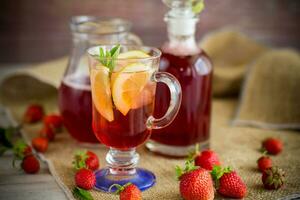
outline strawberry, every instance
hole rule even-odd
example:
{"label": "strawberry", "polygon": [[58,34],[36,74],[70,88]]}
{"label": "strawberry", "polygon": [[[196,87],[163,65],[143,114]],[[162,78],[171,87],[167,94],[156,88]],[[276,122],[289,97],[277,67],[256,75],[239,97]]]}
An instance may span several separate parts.
{"label": "strawberry", "polygon": [[75,178],[75,182],[77,186],[83,189],[84,189],[88,190],[93,188],[96,182],[96,178],[92,170],[86,169],[83,168],[76,172]]}
{"label": "strawberry", "polygon": [[117,187],[117,191],[115,193],[120,195],[120,200],[142,200],[142,194],[139,188],[135,185],[131,183],[128,183],[122,186],[118,184],[113,184],[110,188],[109,190],[114,187]]}
{"label": "strawberry", "polygon": [[245,197],[247,192],[247,188],[245,184],[240,177],[235,171],[233,171],[228,167],[223,169],[219,166],[215,166],[212,171],[211,173],[213,177],[216,182],[218,187],[217,189],[218,193],[226,197],[235,198],[243,198]]}
{"label": "strawberry", "polygon": [[176,169],[176,173],[180,183],[179,188],[180,186],[180,193],[182,197],[186,200],[210,200],[214,199],[214,191],[213,182],[210,173],[206,169],[200,168],[195,167],[192,163],[193,162],[189,160],[185,162],[185,167],[183,170],[179,167],[177,165]]}
{"label": "strawberry", "polygon": [[24,149],[23,151],[23,155],[26,156],[28,156],[32,154],[32,148],[31,147],[27,145]]}
{"label": "strawberry", "polygon": [[32,154],[32,148],[28,145],[22,140],[18,140],[13,146],[14,155],[16,159],[21,159],[21,160],[25,157]]}
{"label": "strawberry", "polygon": [[54,128],[52,128],[49,126],[44,125],[44,126],[40,131],[39,133],[41,137],[49,139],[47,140],[49,141],[53,141],[55,138],[55,133],[53,129]]}
{"label": "strawberry", "polygon": [[35,150],[39,152],[43,152],[42,153],[47,151],[48,147],[48,139],[41,137],[37,137],[33,139],[32,140],[32,145]]}
{"label": "strawberry", "polygon": [[34,174],[38,172],[40,168],[40,164],[36,157],[32,155],[30,155],[25,157],[24,156],[23,162],[22,160],[21,166],[24,171],[29,174]]}
{"label": "strawberry", "polygon": [[82,168],[86,168],[95,171],[93,170],[97,170],[99,167],[99,160],[96,154],[90,151],[79,151],[75,154],[73,164],[75,169],[77,170]]}
{"label": "strawberry", "polygon": [[285,172],[281,169],[277,167],[271,167],[263,172],[262,179],[263,184],[266,189],[274,189],[276,190],[282,187],[285,181]]}
{"label": "strawberry", "polygon": [[267,169],[271,167],[272,167],[272,161],[270,157],[268,156],[261,156],[257,161],[258,169],[262,172]]}
{"label": "strawberry", "polygon": [[51,127],[55,132],[61,132],[63,127],[63,120],[61,116],[60,115],[52,114],[50,115],[46,115],[43,120],[45,126]]}
{"label": "strawberry", "polygon": [[214,151],[210,150],[205,150],[203,151],[195,157],[195,165],[203,168],[208,170],[212,170],[214,166],[220,166],[221,164],[219,160],[218,156]]}
{"label": "strawberry", "polygon": [[14,168],[15,166],[16,159],[17,160],[23,160],[25,157],[33,154],[32,149],[29,145],[28,145],[22,140],[18,140],[18,142],[17,140],[13,146],[13,150],[14,156],[12,164]]}
{"label": "strawberry", "polygon": [[283,148],[283,144],[281,140],[274,138],[268,138],[262,142],[264,143],[262,144],[263,148],[264,149],[270,154],[275,155],[279,154],[282,150]]}
{"label": "strawberry", "polygon": [[28,107],[27,108],[25,112],[23,117],[23,121],[26,123],[34,123],[39,121],[43,118],[44,114],[44,110],[42,106],[38,104],[33,104]]}

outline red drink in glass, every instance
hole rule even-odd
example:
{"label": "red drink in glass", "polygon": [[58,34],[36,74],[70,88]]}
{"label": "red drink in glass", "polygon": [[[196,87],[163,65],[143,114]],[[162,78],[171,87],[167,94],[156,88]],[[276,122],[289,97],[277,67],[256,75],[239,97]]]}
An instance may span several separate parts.
{"label": "red drink in glass", "polygon": [[[91,75],[92,79],[92,91],[94,91],[93,102],[93,129],[97,138],[104,144],[110,147],[125,150],[135,147],[145,142],[150,137],[151,131],[147,125],[147,120],[153,113],[154,108],[155,90],[156,84],[150,81],[150,77],[153,70],[149,69],[145,71],[133,72],[113,72],[110,77],[112,96],[105,99],[113,103],[106,102],[101,99],[105,94],[100,94],[101,91],[107,91],[108,85],[105,85],[105,81],[100,83],[98,81],[102,81],[102,77],[106,76],[106,70],[102,68],[102,70],[92,69]],[[117,101],[119,97],[122,101]],[[113,104],[117,102],[117,106]],[[129,70],[131,65],[129,63]],[[127,102],[132,102],[128,104]]]}
{"label": "red drink in glass", "polygon": [[[111,192],[112,184],[118,184],[123,185],[128,182],[135,184],[142,191],[152,187],[155,183],[155,177],[153,173],[147,170],[136,167],[140,156],[136,152],[136,147],[144,143],[150,137],[152,129],[156,129],[164,127],[171,123],[178,111],[181,100],[181,90],[179,82],[173,76],[168,73],[162,72],[157,72],[161,52],[156,48],[124,45],[107,46],[96,46],[88,49],[92,98],[93,106],[93,128],[96,136],[102,143],[109,147],[109,151],[106,157],[107,167],[95,172],[96,180],[96,188],[102,190]],[[153,117],[156,85],[157,81],[164,83],[169,87],[171,95],[171,100],[170,105],[163,117],[158,119]],[[109,53],[110,57],[105,54]]]}
{"label": "red drink in glass", "polygon": [[75,74],[71,74],[64,77],[59,90],[59,105],[60,111],[64,121],[66,127],[71,136],[79,142],[88,143],[97,143],[99,142],[95,136],[92,129],[92,102],[90,86],[90,81],[89,77],[81,76],[76,76]]}
{"label": "red drink in glass", "polygon": [[147,129],[146,122],[148,118],[153,112],[153,101],[148,104],[141,107],[135,109],[131,109],[125,117],[120,111],[115,108],[113,109],[114,117],[114,121],[110,122],[105,119],[101,114],[94,109],[93,112],[93,129],[94,127],[96,137],[104,144],[111,147],[125,150],[131,148],[133,148],[145,142],[149,137],[151,133],[151,129]]}

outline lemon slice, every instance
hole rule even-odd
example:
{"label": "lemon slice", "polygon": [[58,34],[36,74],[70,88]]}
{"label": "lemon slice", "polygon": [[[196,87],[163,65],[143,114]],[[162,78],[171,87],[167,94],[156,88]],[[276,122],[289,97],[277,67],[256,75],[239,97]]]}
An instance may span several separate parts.
{"label": "lemon slice", "polygon": [[91,69],[90,75],[91,77],[91,86],[93,103],[99,113],[106,119],[110,122],[114,120],[113,110],[111,97],[110,80],[109,73],[109,69],[105,67],[102,66],[96,69]]}
{"label": "lemon slice", "polygon": [[[133,63],[128,60],[117,60],[117,63],[114,69],[114,73],[112,73],[111,80],[111,85],[113,85],[115,78],[119,72],[120,73],[125,68],[129,71],[135,71],[140,70],[139,67],[141,66],[136,65],[138,63]],[[150,57],[149,55],[142,51],[138,50],[131,50],[133,51],[129,51],[122,53],[121,52],[118,56],[118,59],[133,59],[146,58]],[[137,66],[137,68],[135,67]]]}
{"label": "lemon slice", "polygon": [[152,86],[151,84],[147,84],[141,92],[136,100],[132,105],[132,109],[136,109],[141,107],[145,105],[147,105],[153,102],[154,98],[155,87],[152,83]]}
{"label": "lemon slice", "polygon": [[130,109],[136,107],[136,103],[139,98],[139,96],[148,82],[150,78],[151,73],[151,69],[148,65],[141,63],[132,63],[123,68],[122,71],[118,72],[114,77],[112,81],[112,95],[114,103],[116,107],[124,116],[128,113]]}
{"label": "lemon slice", "polygon": [[138,50],[131,50],[133,51],[129,51],[122,53],[121,53],[118,55],[118,59],[131,59],[146,58],[151,57],[148,54],[142,51]]}

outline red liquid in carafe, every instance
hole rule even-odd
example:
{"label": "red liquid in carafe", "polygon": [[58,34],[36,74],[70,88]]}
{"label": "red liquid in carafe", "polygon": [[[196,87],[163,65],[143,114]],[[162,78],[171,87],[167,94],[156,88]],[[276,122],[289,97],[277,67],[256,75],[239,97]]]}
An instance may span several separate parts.
{"label": "red liquid in carafe", "polygon": [[89,143],[99,143],[93,132],[92,127],[92,101],[91,94],[89,77],[79,77],[73,74],[65,77],[60,87],[59,92],[59,105],[60,111],[64,121],[66,127],[71,136],[80,142]]}
{"label": "red liquid in carafe", "polygon": [[[153,130],[151,137],[152,140],[163,144],[177,146],[187,146],[195,144],[199,142],[203,142],[209,139],[210,129],[211,101],[211,97],[212,67],[211,62],[204,52],[202,50],[199,54],[190,56],[178,56],[163,52],[160,63],[160,71],[168,72],[174,75],[180,82],[182,90],[182,100],[180,109],[176,117],[172,123],[165,128],[157,130]],[[161,117],[166,111],[169,105],[170,99],[169,89],[164,84],[158,84],[156,92],[155,108],[154,117]]]}

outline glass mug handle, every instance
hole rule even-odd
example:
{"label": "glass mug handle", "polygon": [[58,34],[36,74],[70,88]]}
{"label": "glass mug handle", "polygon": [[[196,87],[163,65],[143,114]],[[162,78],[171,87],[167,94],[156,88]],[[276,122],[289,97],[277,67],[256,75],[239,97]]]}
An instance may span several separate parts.
{"label": "glass mug handle", "polygon": [[143,45],[143,43],[141,39],[135,34],[130,32],[130,34],[129,32],[127,38],[128,42],[129,42],[135,45]]}
{"label": "glass mug handle", "polygon": [[146,124],[148,129],[159,129],[163,128],[167,126],[173,121],[177,114],[179,110],[181,103],[182,93],[180,84],[176,78],[171,74],[166,72],[154,72],[151,78],[151,81],[163,83],[167,85],[170,91],[170,102],[169,107],[167,111],[163,117],[157,119],[152,116],[150,116],[147,120]]}

